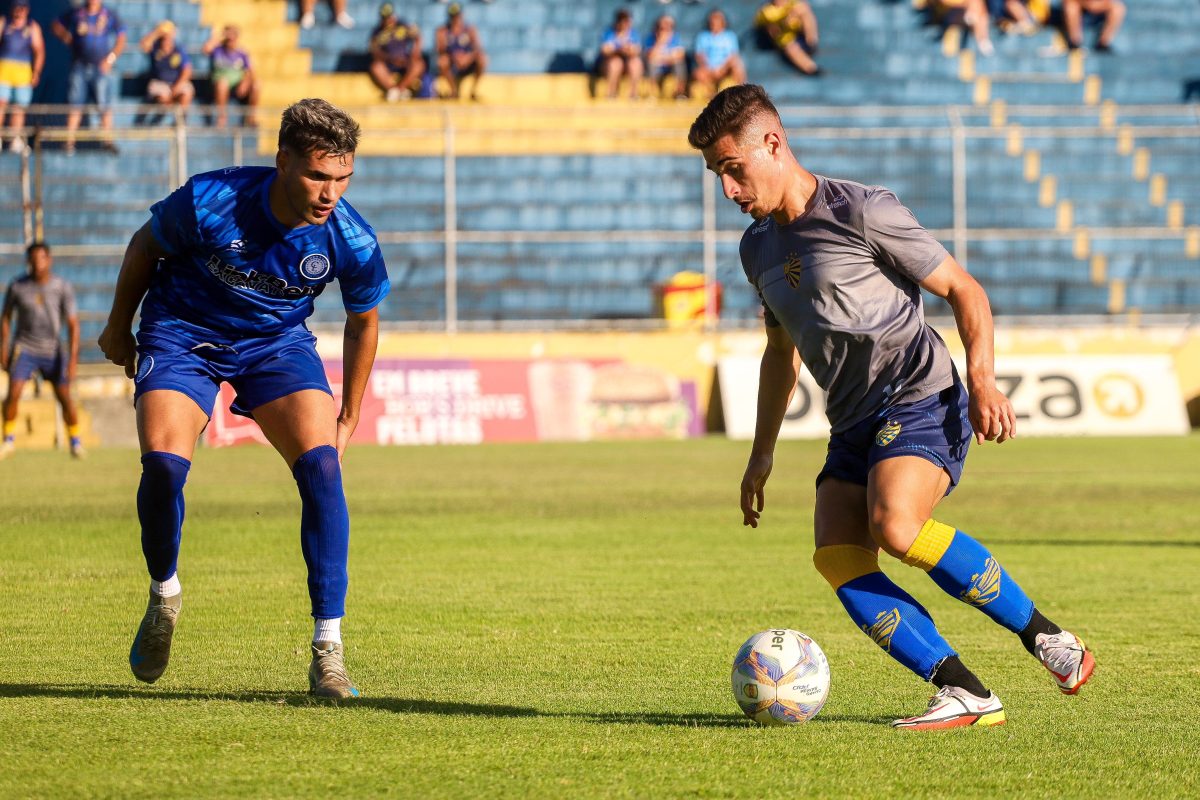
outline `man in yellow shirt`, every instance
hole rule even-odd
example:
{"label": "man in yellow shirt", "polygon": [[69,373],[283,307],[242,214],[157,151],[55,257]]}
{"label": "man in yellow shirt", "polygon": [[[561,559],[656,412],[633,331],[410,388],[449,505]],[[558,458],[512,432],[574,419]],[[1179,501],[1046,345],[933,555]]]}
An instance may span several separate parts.
{"label": "man in yellow shirt", "polygon": [[759,10],[755,19],[755,25],[766,33],[787,59],[805,75],[816,76],[822,72],[811,56],[817,49],[819,38],[818,23],[809,3],[804,0],[769,0]]}

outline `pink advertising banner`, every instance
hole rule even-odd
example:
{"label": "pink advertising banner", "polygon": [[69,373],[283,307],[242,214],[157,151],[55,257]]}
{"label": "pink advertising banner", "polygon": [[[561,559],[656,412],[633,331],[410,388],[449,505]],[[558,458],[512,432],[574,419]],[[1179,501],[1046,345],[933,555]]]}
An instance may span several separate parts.
{"label": "pink advertising banner", "polygon": [[[513,441],[576,441],[641,438],[680,438],[703,434],[695,385],[655,368],[613,360],[500,360],[382,359],[376,362],[365,393],[354,442],[393,445],[465,444]],[[235,392],[223,384],[206,441],[213,447],[266,441],[255,422],[228,411]],[[326,371],[336,398],[341,402],[342,361],[326,361]]]}

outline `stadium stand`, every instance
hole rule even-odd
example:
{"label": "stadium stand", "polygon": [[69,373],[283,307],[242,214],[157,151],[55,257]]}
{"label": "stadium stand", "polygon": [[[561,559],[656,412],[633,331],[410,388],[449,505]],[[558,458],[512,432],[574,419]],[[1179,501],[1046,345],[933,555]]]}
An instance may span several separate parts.
{"label": "stadium stand", "polygon": [[[480,103],[414,100],[387,105],[364,73],[366,42],[379,5],[373,0],[349,0],[354,30],[328,24],[329,5],[318,3],[316,27],[300,30],[296,4],[279,0],[115,0],[134,42],[164,18],[174,20],[202,78],[208,65],[199,49],[215,25],[238,24],[264,86],[264,114],[302,96],[321,95],[352,109],[367,131],[349,198],[380,231],[396,288],[382,312],[390,320],[429,325],[635,320],[657,317],[653,288],[682,270],[709,265],[725,288],[722,320],[742,325],[756,317],[756,301],[741,277],[736,244],[746,221],[720,194],[682,138],[701,101],[595,101],[591,72],[601,32],[620,3],[513,0],[465,4],[466,16],[480,31],[491,60]],[[891,186],[987,287],[998,314],[1195,313],[1200,307],[1200,40],[1186,33],[1200,27],[1200,5],[1184,0],[1144,0],[1134,5],[1111,54],[1067,50],[1052,26],[1028,36],[994,34],[995,55],[983,58],[970,41],[947,55],[935,27],[907,2],[813,0],[821,24],[820,79],[802,78],[772,50],[758,46],[751,28],[756,2],[667,5],[689,45],[711,6],[721,5],[739,36],[750,80],[765,84],[782,107],[801,161],[816,172]],[[273,130],[210,131],[196,113],[190,128],[157,127],[124,135],[118,157],[83,148],[71,159],[56,148],[51,126],[32,156],[0,155],[0,268],[5,279],[20,269],[19,246],[37,225],[56,247],[57,269],[79,286],[86,341],[95,340],[125,241],[146,216],[146,208],[191,173],[235,163],[271,163]],[[120,59],[126,125],[141,95],[145,56],[130,46]],[[446,7],[422,1],[398,6],[423,32],[427,50]],[[640,32],[664,7],[640,0],[630,3]],[[22,215],[22,179],[32,186],[34,204]],[[318,314],[339,315],[336,299],[325,297]],[[51,70],[38,101],[53,101]],[[453,297],[445,285],[450,272],[457,276]]]}

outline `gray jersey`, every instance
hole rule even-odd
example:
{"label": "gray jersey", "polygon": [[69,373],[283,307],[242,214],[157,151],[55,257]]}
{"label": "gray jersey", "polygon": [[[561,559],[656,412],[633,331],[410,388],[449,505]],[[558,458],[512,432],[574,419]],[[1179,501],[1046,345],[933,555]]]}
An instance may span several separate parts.
{"label": "gray jersey", "polygon": [[951,356],[938,334],[925,323],[919,285],[949,254],[924,228],[890,190],[817,176],[817,189],[809,211],[788,225],[779,225],[769,216],[749,226],[741,241],[741,260],[748,279],[757,289],[765,309],[767,326],[784,325],[817,384],[828,392],[827,414],[833,432],[840,432],[892,405],[918,401],[954,383]]}
{"label": "gray jersey", "polygon": [[4,314],[16,317],[16,327],[15,346],[33,354],[44,355],[54,355],[60,346],[63,327],[67,320],[77,315],[75,296],[71,283],[52,274],[46,284],[40,284],[28,275],[16,279],[9,285],[4,302]]}

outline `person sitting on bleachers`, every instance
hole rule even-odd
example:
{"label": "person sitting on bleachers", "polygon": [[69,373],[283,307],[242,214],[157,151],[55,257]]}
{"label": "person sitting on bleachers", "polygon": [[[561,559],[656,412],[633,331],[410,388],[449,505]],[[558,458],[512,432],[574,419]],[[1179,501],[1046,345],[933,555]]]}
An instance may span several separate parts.
{"label": "person sitting on bleachers", "polygon": [[150,55],[150,70],[146,93],[148,101],[164,106],[178,104],[180,117],[186,117],[186,111],[194,97],[195,91],[191,79],[193,69],[191,61],[186,52],[176,42],[176,26],[170,20],[162,22],[153,30],[140,40],[140,49]]}
{"label": "person sitting on bleachers", "polygon": [[811,56],[816,52],[819,40],[817,19],[806,0],[769,0],[759,9],[754,24],[766,34],[792,65],[805,75],[816,76],[821,74],[821,70]]}
{"label": "person sitting on bleachers", "polygon": [[391,2],[384,2],[379,9],[380,21],[371,34],[370,47],[371,62],[369,72],[371,79],[384,93],[389,103],[409,98],[421,92],[423,78],[426,72],[426,63],[421,50],[421,35],[417,25],[411,25],[397,17]]}
{"label": "person sitting on bleachers", "polygon": [[727,79],[737,84],[746,83],[746,71],[740,53],[737,35],[728,29],[726,17],[720,9],[714,9],[707,15],[707,29],[697,35],[694,48],[695,68],[693,79],[702,86],[709,95],[715,94],[721,82]]}
{"label": "person sitting on bleachers", "polygon": [[227,105],[231,96],[243,101],[248,107],[243,124],[250,126],[256,125],[255,111],[258,103],[259,87],[247,52],[237,47],[239,32],[235,26],[226,25],[220,34],[216,33],[203,47],[203,52],[211,58],[210,76],[212,81],[214,100],[217,109],[216,126],[223,129],[227,123]]}
{"label": "person sitting on bleachers", "polygon": [[[11,137],[11,152],[22,153],[26,146],[22,133],[25,121],[25,110],[32,102],[33,91],[39,82],[45,58],[45,47],[43,35],[39,24],[30,17],[29,0],[13,0],[8,18],[0,17],[0,124],[10,103],[9,126]],[[0,150],[4,145],[0,139]]]}
{"label": "person sitting on bleachers", "polygon": [[1083,41],[1082,23],[1085,14],[1103,19],[1102,26],[1094,48],[1097,52],[1106,53],[1111,51],[1112,42],[1122,25],[1126,14],[1126,4],[1121,0],[1062,0],[1062,12],[1068,48],[1075,49],[1082,47]]}
{"label": "person sitting on bleachers", "polygon": [[675,80],[673,95],[675,99],[685,99],[687,95],[687,59],[685,49],[675,27],[675,21],[670,15],[664,14],[657,18],[651,33],[646,38],[644,47],[647,73],[658,85],[660,95],[664,94],[666,77],[673,75]]}
{"label": "person sitting on bleachers", "polygon": [[478,85],[487,65],[487,57],[484,51],[476,28],[464,21],[461,3],[455,2],[447,6],[447,24],[438,28],[435,35],[439,75],[449,84],[449,97],[459,98],[461,79],[474,75],[470,96],[471,100],[478,100]]}
{"label": "person sitting on bleachers", "polygon": [[1033,10],[1033,5],[1044,6],[1048,8],[1048,0],[999,0],[987,0],[987,10],[991,19],[1002,32],[1029,35],[1034,34],[1038,28],[1038,22]]}
{"label": "person sitting on bleachers", "polygon": [[980,53],[985,56],[993,56],[994,48],[990,38],[990,19],[987,5],[984,0],[935,0],[933,7],[934,16],[943,27],[943,52],[949,56],[956,55],[960,50],[964,32],[969,28]]}
{"label": "person sitting on bleachers", "polygon": [[[346,12],[346,0],[330,0],[331,9],[334,16],[334,22],[339,26],[345,29],[353,29],[355,20]],[[311,29],[315,24],[315,11],[316,0],[300,0],[300,17],[299,24],[302,29]]]}
{"label": "person sitting on bleachers", "polygon": [[644,73],[644,66],[641,55],[641,43],[632,25],[632,15],[627,9],[620,9],[615,14],[612,26],[604,33],[600,49],[600,71],[607,81],[607,97],[614,100],[618,95],[620,81],[623,75],[628,77],[630,84],[630,98],[636,100],[639,96],[639,85]]}

